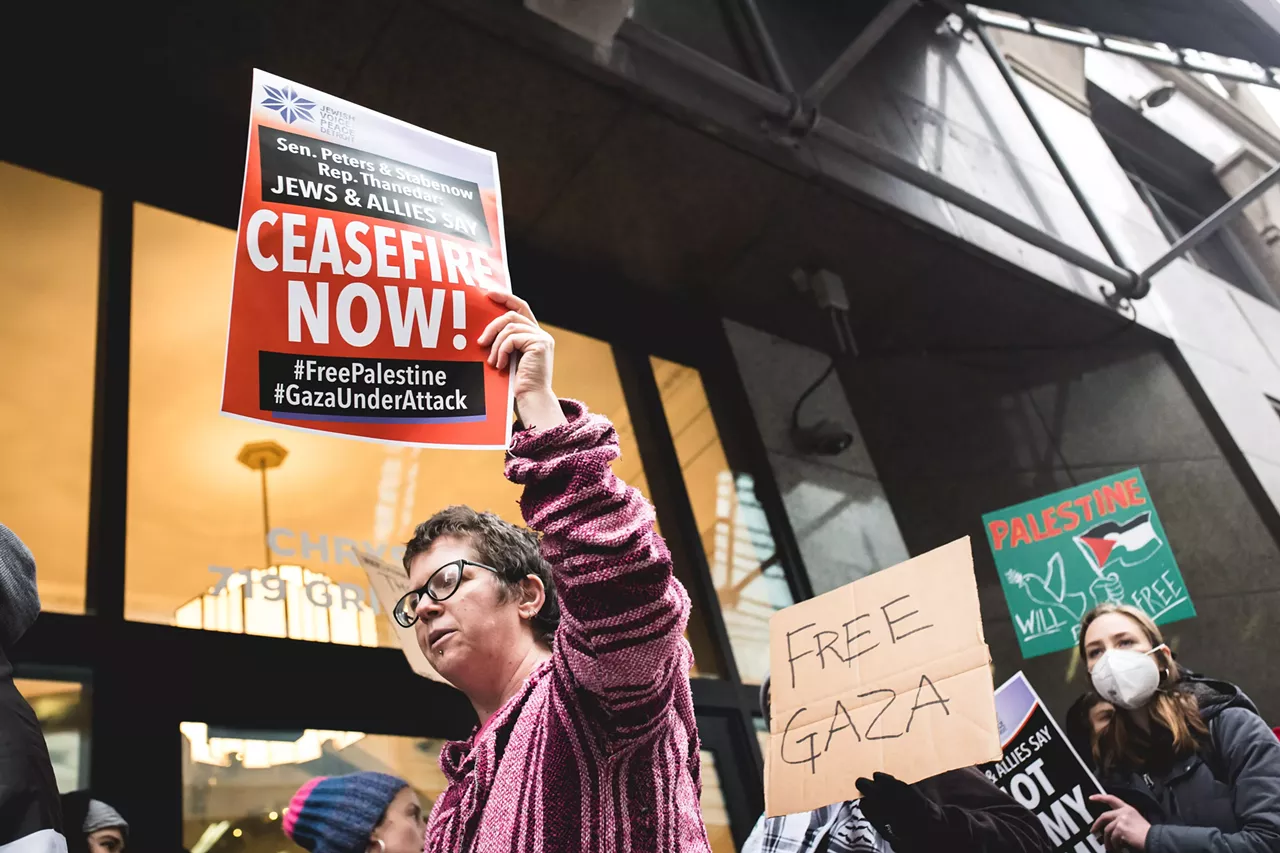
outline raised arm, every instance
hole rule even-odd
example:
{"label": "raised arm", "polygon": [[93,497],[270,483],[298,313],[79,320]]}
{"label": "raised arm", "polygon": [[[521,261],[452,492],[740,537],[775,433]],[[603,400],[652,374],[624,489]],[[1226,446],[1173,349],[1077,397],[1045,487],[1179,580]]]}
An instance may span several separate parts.
{"label": "raised arm", "polygon": [[556,665],[579,688],[590,693],[610,717],[610,734],[621,738],[637,738],[661,722],[678,689],[687,689],[692,653],[683,636],[690,608],[688,595],[673,575],[670,552],[654,528],[654,511],[647,501],[615,476],[609,464],[619,455],[616,431],[605,417],[589,414],[580,403],[556,400],[550,386],[553,341],[538,327],[526,304],[509,295],[494,298],[513,310],[490,325],[479,342],[492,345],[491,363],[500,368],[512,353],[521,354],[516,379],[516,406],[526,429],[514,436],[506,467],[508,479],[525,486],[520,505],[527,525],[542,534],[542,553],[553,568],[562,611],[555,647]]}
{"label": "raised arm", "polygon": [[621,737],[636,737],[662,719],[678,685],[687,683],[691,654],[683,635],[690,608],[688,595],[673,575],[669,550],[654,529],[654,513],[647,501],[613,474],[609,463],[619,455],[616,433],[606,418],[588,414],[580,404],[565,401],[562,409],[569,421],[545,431],[521,433],[513,443],[507,466],[508,478],[525,486],[520,505],[527,525],[543,534],[542,553],[553,568],[561,607],[561,620],[554,652],[578,686],[593,694],[615,719],[610,729]]}

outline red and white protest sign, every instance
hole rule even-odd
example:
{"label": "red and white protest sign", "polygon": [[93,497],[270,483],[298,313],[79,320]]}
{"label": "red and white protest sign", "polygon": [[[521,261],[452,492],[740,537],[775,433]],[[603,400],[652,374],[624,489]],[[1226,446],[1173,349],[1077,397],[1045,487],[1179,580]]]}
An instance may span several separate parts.
{"label": "red and white protest sign", "polygon": [[511,372],[490,369],[476,338],[502,310],[484,294],[487,289],[510,291],[495,154],[452,140],[262,71],[255,71],[248,149],[238,235],[222,403],[225,414],[302,429],[398,443],[455,448],[503,448],[509,443],[512,418]]}

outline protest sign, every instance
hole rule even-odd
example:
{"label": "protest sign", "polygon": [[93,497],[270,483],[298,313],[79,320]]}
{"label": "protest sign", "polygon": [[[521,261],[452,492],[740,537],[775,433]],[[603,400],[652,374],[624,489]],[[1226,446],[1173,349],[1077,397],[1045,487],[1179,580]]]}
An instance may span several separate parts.
{"label": "protest sign", "polygon": [[989,651],[984,641],[970,543],[967,537],[818,597],[776,612],[770,619],[771,715],[766,770],[766,811],[769,816],[797,813],[861,796],[855,780],[881,770],[911,783],[947,770],[1000,758]]}
{"label": "protest sign", "polygon": [[495,155],[275,76],[255,70],[246,167],[239,224],[221,410],[226,414],[296,428],[397,443],[456,448],[503,448],[509,443],[512,418],[511,371],[494,371],[476,341],[488,322],[503,312],[484,292],[510,289]]}
{"label": "protest sign", "polygon": [[1081,617],[1092,607],[1104,601],[1136,605],[1161,624],[1195,616],[1195,611],[1140,471],[1133,469],[982,516],[1024,659],[1075,647]]}
{"label": "protest sign", "polygon": [[383,614],[393,629],[409,664],[415,673],[434,680],[449,683],[430,664],[419,646],[414,628],[404,628],[391,615],[391,610],[410,589],[409,579],[404,568],[392,565],[367,552],[357,550],[355,553],[358,561],[368,577],[371,590],[380,604]]}
{"label": "protest sign", "polygon": [[1001,760],[980,767],[991,781],[1036,815],[1056,849],[1062,853],[1103,853],[1105,847],[1089,831],[1094,822],[1107,808],[1089,801],[1089,796],[1104,792],[1090,770],[1082,761],[1023,674],[1019,672],[996,691],[996,706],[1004,756]]}

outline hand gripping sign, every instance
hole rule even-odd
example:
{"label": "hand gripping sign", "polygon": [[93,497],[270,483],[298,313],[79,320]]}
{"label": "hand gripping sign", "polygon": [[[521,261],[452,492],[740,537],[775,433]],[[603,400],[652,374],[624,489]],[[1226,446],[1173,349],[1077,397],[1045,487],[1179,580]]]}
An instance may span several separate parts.
{"label": "hand gripping sign", "polygon": [[511,437],[511,372],[490,369],[476,337],[502,310],[483,293],[486,289],[510,290],[495,155],[260,71],[255,71],[247,159],[239,226],[221,411],[227,414],[302,429],[398,443],[441,447],[504,448]]}
{"label": "hand gripping sign", "polygon": [[970,546],[968,537],[773,614],[770,621],[771,709],[769,745],[766,760],[766,812],[770,817],[802,812],[861,796],[855,780],[883,770],[910,784],[947,770],[1001,758],[989,653],[983,634]]}

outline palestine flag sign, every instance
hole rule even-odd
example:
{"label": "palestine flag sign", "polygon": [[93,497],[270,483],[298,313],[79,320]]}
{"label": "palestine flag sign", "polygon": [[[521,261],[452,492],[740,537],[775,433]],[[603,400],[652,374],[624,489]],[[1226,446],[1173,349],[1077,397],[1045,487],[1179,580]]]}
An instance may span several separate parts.
{"label": "palestine flag sign", "polygon": [[1162,542],[1155,532],[1150,512],[1142,512],[1123,524],[1109,520],[1094,526],[1075,538],[1077,544],[1095,569],[1100,572],[1115,563],[1125,567],[1133,567],[1145,562],[1160,549]]}
{"label": "palestine flag sign", "polygon": [[982,516],[1024,659],[1071,648],[1076,644],[1080,618],[1092,607],[1104,601],[1136,605],[1161,624],[1195,616],[1195,611],[1140,471],[1134,469]]}
{"label": "palestine flag sign", "polygon": [[1036,815],[1058,853],[1104,853],[1104,846],[1089,831],[1093,823],[1107,808],[1089,801],[1089,796],[1103,792],[1095,777],[1082,761],[1023,674],[1019,672],[996,691],[996,708],[1004,758],[1000,761],[978,766],[991,781]]}

